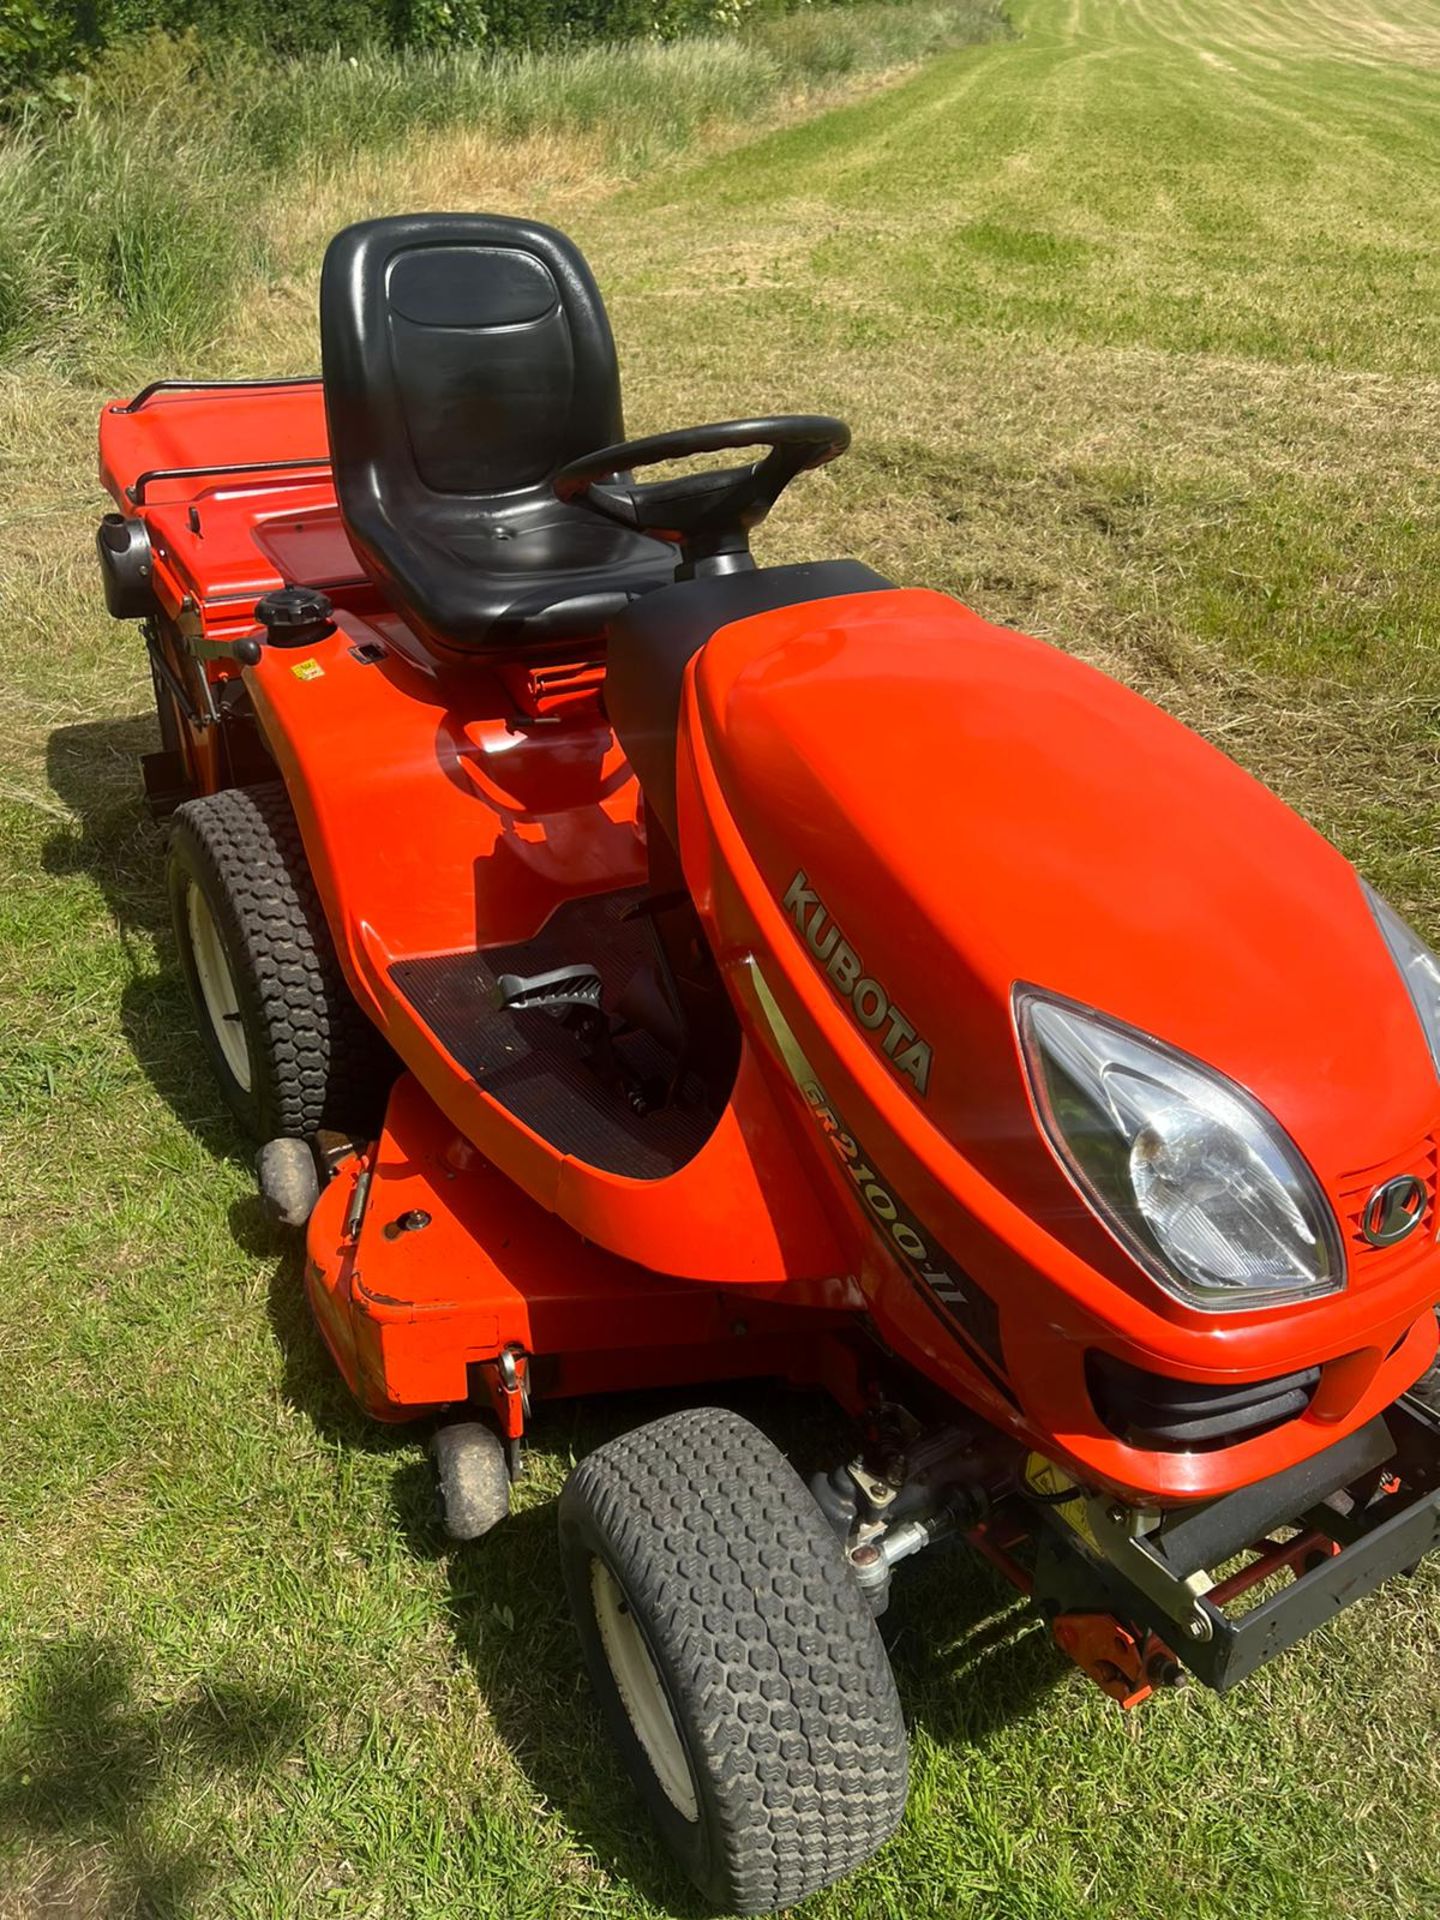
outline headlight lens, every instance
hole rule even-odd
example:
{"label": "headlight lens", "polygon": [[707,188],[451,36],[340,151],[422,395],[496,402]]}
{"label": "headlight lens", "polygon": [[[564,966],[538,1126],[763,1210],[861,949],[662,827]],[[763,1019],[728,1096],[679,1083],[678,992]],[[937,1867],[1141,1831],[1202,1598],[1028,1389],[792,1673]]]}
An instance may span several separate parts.
{"label": "headlight lens", "polygon": [[1362,886],[1381,933],[1406,985],[1420,1021],[1436,1071],[1440,1074],[1440,959],[1374,889],[1362,881]]}
{"label": "headlight lens", "polygon": [[1027,987],[1016,990],[1016,1020],[1036,1104],[1051,1146],[1095,1212],[1172,1296],[1201,1310],[1230,1312],[1272,1307],[1337,1292],[1345,1283],[1343,1254],[1331,1209],[1308,1167],[1276,1122],[1238,1087],[1192,1059],[1103,1016]]}

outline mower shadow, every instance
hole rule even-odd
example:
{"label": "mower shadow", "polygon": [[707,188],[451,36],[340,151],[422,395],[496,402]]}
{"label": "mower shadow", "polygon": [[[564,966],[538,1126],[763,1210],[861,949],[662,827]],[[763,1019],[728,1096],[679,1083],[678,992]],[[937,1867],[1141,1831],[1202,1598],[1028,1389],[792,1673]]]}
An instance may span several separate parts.
{"label": "mower shadow", "polygon": [[195,1032],[194,1018],[175,951],[165,886],[162,830],[151,821],[143,801],[138,757],[159,745],[157,720],[149,713],[64,726],[51,732],[47,745],[47,772],[51,786],[75,822],[60,828],[47,840],[42,857],[46,872],[60,878],[84,876],[100,887],[129,964],[119,1010],[122,1029],[136,1061],[154,1088],[190,1132],[218,1159],[248,1160],[248,1147],[224,1107]]}
{"label": "mower shadow", "polygon": [[203,1852],[156,1836],[170,1825],[153,1817],[171,1794],[184,1798],[185,1777],[199,1770],[259,1777],[302,1740],[308,1716],[296,1698],[214,1678],[203,1680],[180,1700],[161,1705],[143,1696],[121,1647],[101,1636],[78,1632],[38,1650],[21,1677],[13,1712],[0,1729],[0,1836],[17,1841],[35,1856],[40,1878],[27,1897],[26,1912],[58,1914],[104,1912],[144,1913],[158,1920],[193,1912],[214,1864]]}

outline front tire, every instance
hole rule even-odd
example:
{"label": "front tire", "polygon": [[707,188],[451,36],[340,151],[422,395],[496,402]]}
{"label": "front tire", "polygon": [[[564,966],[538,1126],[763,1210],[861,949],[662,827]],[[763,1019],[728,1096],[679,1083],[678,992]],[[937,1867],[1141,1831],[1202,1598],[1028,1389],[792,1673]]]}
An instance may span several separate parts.
{"label": "front tire", "polygon": [[796,1472],[761,1432],[731,1412],[701,1408],[657,1421],[604,1446],[575,1468],[562,1494],[559,1513],[562,1563],[570,1604],[603,1717],[668,1844],[703,1892],[726,1912],[759,1913],[790,1905],[856,1867],[888,1838],[903,1815],[907,1781],[906,1735],[894,1681],[873,1615],[845,1565],[840,1544]]}
{"label": "front tire", "polygon": [[364,1133],[372,1128],[396,1068],[392,1054],[351,996],[341,972],[288,797],[279,784],[226,790],[185,804],[174,815],[167,871],[172,916],[182,966],[199,1021],[203,1042],[227,1104],[253,1140],[307,1139],[325,1127]]}

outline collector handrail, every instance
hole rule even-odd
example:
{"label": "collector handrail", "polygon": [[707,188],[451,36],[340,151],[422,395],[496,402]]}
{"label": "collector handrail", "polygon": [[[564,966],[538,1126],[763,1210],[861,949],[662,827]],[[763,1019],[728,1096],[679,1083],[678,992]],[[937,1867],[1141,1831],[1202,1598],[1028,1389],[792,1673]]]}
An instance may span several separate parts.
{"label": "collector handrail", "polygon": [[316,375],[285,376],[214,379],[164,378],[151,382],[127,403],[112,405],[108,411],[118,414],[132,414],[141,410],[156,393],[167,390],[202,391],[217,389],[245,389],[320,384],[321,376]]}
{"label": "collector handrail", "polygon": [[143,504],[148,486],[156,481],[182,479],[316,469],[330,470],[331,462],[328,455],[300,459],[244,463],[212,464],[189,467],[163,467],[144,471],[124,489],[127,497],[135,505]]}

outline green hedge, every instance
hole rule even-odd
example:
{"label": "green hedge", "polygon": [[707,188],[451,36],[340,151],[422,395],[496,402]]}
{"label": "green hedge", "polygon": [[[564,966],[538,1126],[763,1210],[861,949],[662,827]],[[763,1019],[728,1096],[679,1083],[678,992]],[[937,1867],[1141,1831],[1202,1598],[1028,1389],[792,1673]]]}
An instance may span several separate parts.
{"label": "green hedge", "polygon": [[195,32],[204,40],[231,41],[286,56],[339,47],[347,52],[376,47],[436,48],[460,44],[517,47],[552,46],[563,41],[675,36],[728,26],[745,13],[786,11],[806,0],[281,0],[87,0],[0,0],[0,96],[13,96],[63,82],[63,75],[80,67],[100,48],[125,36],[151,29]]}
{"label": "green hedge", "polygon": [[877,72],[1006,33],[1001,0],[849,0],[841,6],[735,8],[731,31],[567,45],[547,50],[484,45],[394,50],[385,44],[289,57],[217,43],[198,34],[132,33],[96,56],[68,98],[30,101],[0,129],[0,368],[30,355],[112,389],[165,373],[231,371],[226,337],[239,301],[295,277],[312,282],[320,261],[314,230],[297,253],[287,212],[318,182],[338,223],[379,209],[372,175],[363,170],[352,202],[341,185],[364,159],[456,128],[502,143],[534,140],[582,150],[609,180],[648,178],[710,130],[763,124],[781,99],[803,99],[849,73]]}

